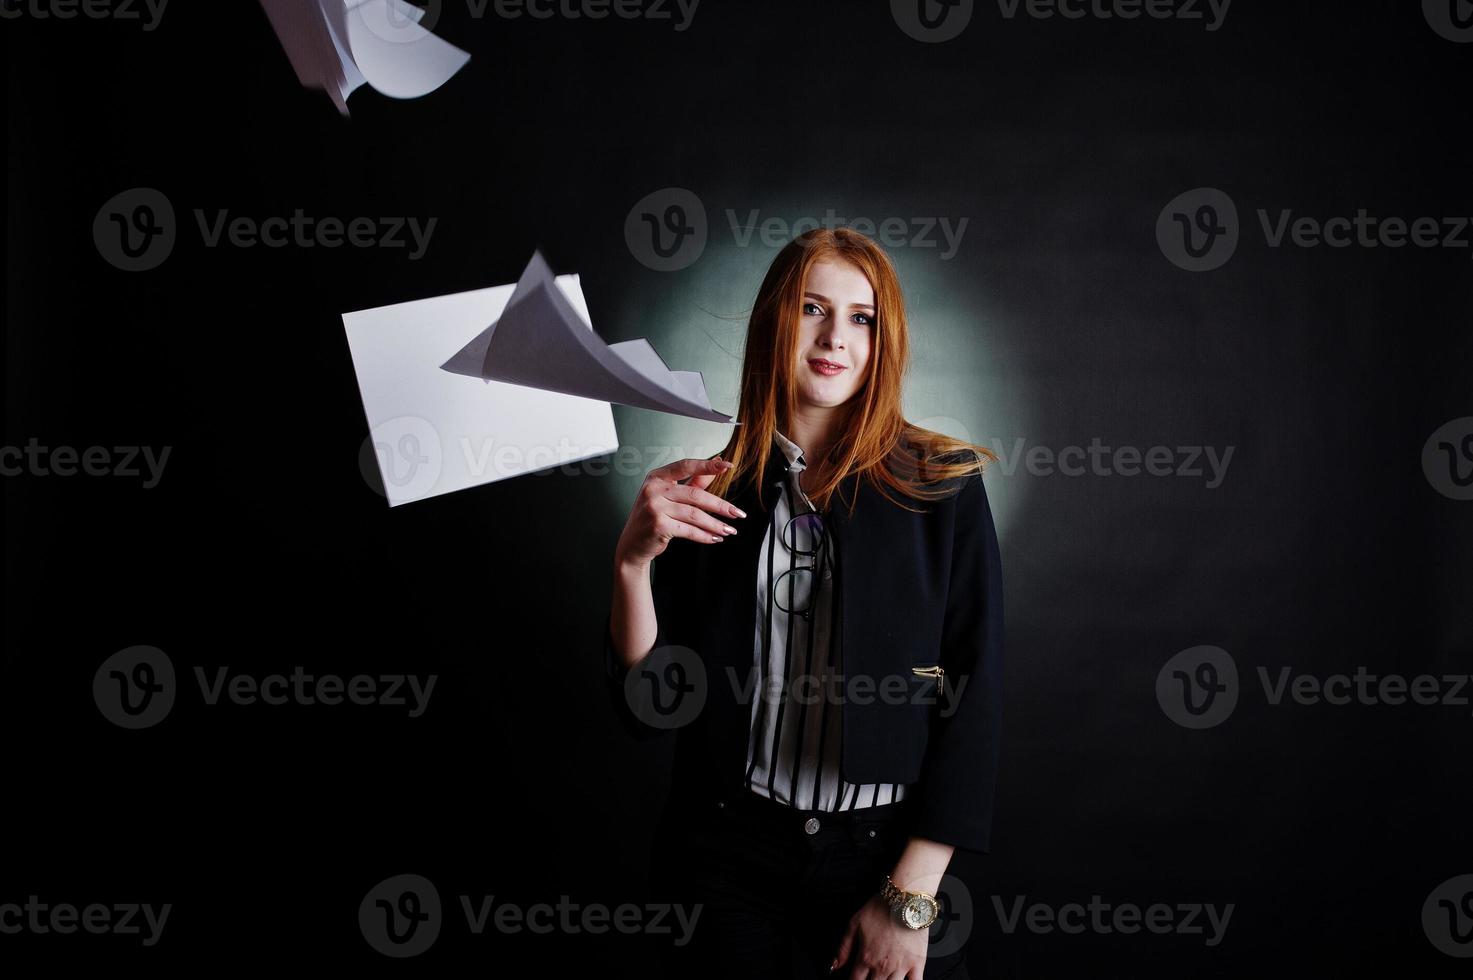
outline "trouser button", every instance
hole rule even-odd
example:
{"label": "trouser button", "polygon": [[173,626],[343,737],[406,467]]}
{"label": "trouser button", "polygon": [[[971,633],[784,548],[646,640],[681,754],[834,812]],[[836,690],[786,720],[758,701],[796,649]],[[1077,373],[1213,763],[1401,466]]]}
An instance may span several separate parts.
{"label": "trouser button", "polygon": [[820,827],[818,819],[814,817],[810,817],[804,824],[804,829],[807,834],[812,835],[817,833]]}

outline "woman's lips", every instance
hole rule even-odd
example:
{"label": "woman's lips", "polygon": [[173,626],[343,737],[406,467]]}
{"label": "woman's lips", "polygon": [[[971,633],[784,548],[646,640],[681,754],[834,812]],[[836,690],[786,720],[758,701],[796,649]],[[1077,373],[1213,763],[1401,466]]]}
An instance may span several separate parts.
{"label": "woman's lips", "polygon": [[842,366],[834,365],[824,361],[816,359],[811,359],[807,362],[813,370],[825,376],[834,376],[846,369]]}

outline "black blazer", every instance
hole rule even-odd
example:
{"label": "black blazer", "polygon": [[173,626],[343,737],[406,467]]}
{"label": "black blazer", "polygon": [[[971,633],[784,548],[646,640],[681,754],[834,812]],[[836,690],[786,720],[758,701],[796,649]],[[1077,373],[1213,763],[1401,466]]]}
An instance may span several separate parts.
{"label": "black blazer", "polygon": [[[869,696],[856,686],[842,706],[841,778],[852,783],[897,782],[918,784],[906,794],[913,818],[909,833],[970,850],[988,852],[999,751],[1003,639],[1003,610],[999,545],[981,474],[948,482],[953,494],[939,501],[908,501],[925,513],[905,511],[853,473],[842,481],[824,516],[837,545],[836,594],[841,621],[835,654],[847,680],[867,675]],[[788,464],[774,443],[757,493],[745,483],[728,499],[750,516],[725,519],[740,532],[717,544],[674,538],[650,568],[658,626],[654,648],[677,645],[695,652],[706,674],[704,705],[678,730],[670,803],[687,805],[732,798],[743,792],[751,710],[750,691],[755,662],[757,559]],[[654,739],[673,730],[648,723],[625,696],[626,672],[614,652],[610,621],[606,619],[603,643],[608,690],[615,713],[635,738]],[[938,666],[944,671],[942,684],[912,669]]]}

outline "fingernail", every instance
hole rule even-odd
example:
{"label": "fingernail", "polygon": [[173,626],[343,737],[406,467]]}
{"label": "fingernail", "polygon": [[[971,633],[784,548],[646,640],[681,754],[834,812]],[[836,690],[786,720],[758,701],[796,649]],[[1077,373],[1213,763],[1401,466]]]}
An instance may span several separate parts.
{"label": "fingernail", "polygon": [[729,535],[737,533],[737,529],[728,525],[723,525],[723,529],[725,533]]}
{"label": "fingernail", "polygon": [[747,516],[746,512],[739,508],[733,507],[733,510],[738,517],[744,518]]}

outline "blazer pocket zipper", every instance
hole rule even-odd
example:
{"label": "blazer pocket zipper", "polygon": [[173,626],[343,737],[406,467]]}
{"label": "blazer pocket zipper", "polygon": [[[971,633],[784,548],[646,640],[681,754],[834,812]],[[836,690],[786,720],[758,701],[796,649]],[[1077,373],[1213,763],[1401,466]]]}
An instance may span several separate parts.
{"label": "blazer pocket zipper", "polygon": [[944,675],[944,671],[942,667],[938,665],[932,665],[928,666],[913,666],[912,670],[916,675],[933,677],[939,680]]}

